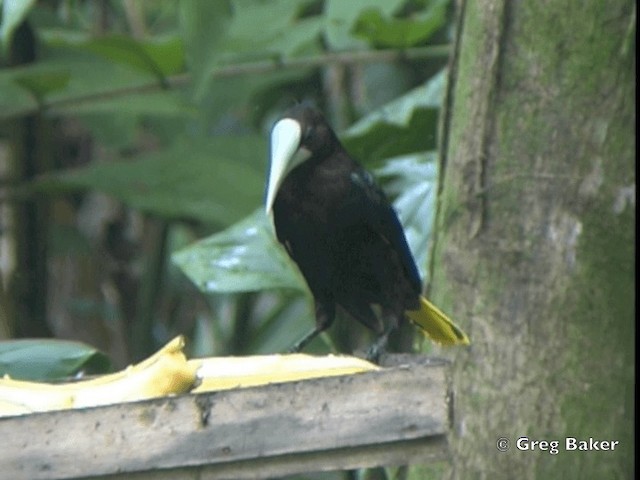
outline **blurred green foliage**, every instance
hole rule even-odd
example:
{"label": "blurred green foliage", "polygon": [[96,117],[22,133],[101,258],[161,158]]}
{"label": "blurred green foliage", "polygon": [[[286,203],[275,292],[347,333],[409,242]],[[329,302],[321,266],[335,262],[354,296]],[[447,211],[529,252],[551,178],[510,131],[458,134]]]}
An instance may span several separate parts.
{"label": "blurred green foliage", "polygon": [[90,346],[77,342],[54,339],[24,339],[0,342],[0,377],[7,375],[14,379],[29,380],[60,380],[79,374],[94,374],[107,372],[110,368],[109,359],[101,352]]}
{"label": "blurred green foliage", "polygon": [[[166,0],[143,2],[58,0],[44,3],[3,0],[0,32],[6,61],[16,27],[26,20],[37,36],[38,56],[32,64],[0,68],[0,121],[4,126],[36,112],[59,126],[79,127],[94,149],[82,159],[56,158],[54,171],[44,172],[28,185],[30,194],[71,199],[74,206],[92,192],[106,193],[131,211],[144,214],[146,228],[132,251],[123,255],[139,285],[136,290],[115,284],[123,298],[136,292],[134,315],[120,307],[98,309],[111,312],[104,322],[112,328],[116,320],[124,323],[132,357],[151,352],[176,332],[191,335],[194,354],[246,353],[282,350],[312,325],[313,319],[302,279],[274,240],[270,224],[261,211],[269,128],[280,112],[295,100],[313,99],[326,113],[337,111],[333,101],[338,91],[347,99],[346,124],[353,124],[341,137],[352,154],[375,172],[395,202],[421,270],[425,272],[437,177],[435,159],[437,119],[444,89],[446,56],[429,46],[447,44],[447,0]],[[73,228],[78,236],[85,236],[78,217],[72,227],[51,225],[53,234]],[[109,246],[119,238],[108,231],[102,241]],[[349,55],[369,54],[367,60],[352,62]],[[394,60],[387,55],[395,49],[405,49]],[[202,293],[195,292],[184,278],[189,277]],[[328,349],[320,340],[311,349]]]}

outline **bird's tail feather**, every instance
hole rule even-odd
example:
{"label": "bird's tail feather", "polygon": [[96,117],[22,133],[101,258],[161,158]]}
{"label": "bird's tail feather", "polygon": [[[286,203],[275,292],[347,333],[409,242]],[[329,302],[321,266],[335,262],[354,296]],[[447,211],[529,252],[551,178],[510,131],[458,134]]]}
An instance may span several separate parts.
{"label": "bird's tail feather", "polygon": [[471,344],[466,334],[437,307],[422,296],[420,296],[420,308],[416,310],[410,310],[405,312],[408,318],[421,329],[430,339],[439,344],[445,346],[460,345],[466,345]]}

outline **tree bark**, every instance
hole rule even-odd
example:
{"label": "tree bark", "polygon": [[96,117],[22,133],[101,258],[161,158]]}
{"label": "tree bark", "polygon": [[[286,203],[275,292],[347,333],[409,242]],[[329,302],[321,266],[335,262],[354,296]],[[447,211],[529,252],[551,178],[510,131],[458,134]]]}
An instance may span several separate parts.
{"label": "tree bark", "polygon": [[[630,1],[568,0],[517,2],[490,0],[462,2],[445,117],[443,159],[430,297],[457,320],[472,338],[470,348],[457,350],[453,379],[454,391],[451,478],[633,478],[634,373],[635,109],[635,3]],[[566,438],[618,441],[614,451],[566,451]],[[557,454],[523,443],[517,448],[518,437],[559,442]],[[509,440],[508,451],[502,453],[495,444],[501,436]]]}

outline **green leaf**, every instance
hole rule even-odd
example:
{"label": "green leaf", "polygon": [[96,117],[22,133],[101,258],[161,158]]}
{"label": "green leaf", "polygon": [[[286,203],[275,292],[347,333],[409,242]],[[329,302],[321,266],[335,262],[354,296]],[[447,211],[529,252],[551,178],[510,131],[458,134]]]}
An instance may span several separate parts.
{"label": "green leaf", "polygon": [[404,4],[406,0],[326,0],[325,5],[324,13],[325,37],[331,49],[336,50],[361,49],[367,46],[366,42],[354,36],[352,32],[353,27],[363,11],[369,8],[373,8],[380,12],[385,16],[389,16]]}
{"label": "green leaf", "polygon": [[0,119],[24,114],[38,108],[38,102],[34,95],[16,83],[12,77],[7,75],[0,71]]}
{"label": "green leaf", "polygon": [[436,207],[437,173],[437,152],[429,152],[390,159],[383,167],[376,170],[376,175],[384,187],[385,192],[394,200],[394,207],[404,228],[406,237],[422,279],[426,279],[429,253],[429,246]]}
{"label": "green leaf", "polygon": [[2,42],[5,52],[8,50],[14,31],[22,22],[27,16],[36,3],[36,0],[4,0],[2,3],[2,21],[0,25],[0,41]]}
{"label": "green leaf", "polygon": [[0,71],[0,118],[5,118],[32,111],[38,107],[38,103],[42,101],[44,97],[55,92],[60,91],[67,87],[70,79],[70,74],[67,69],[50,65],[34,64],[33,66],[17,67]]}
{"label": "green leaf", "polygon": [[168,76],[182,72],[185,68],[186,63],[185,58],[184,46],[181,38],[177,36],[171,36],[164,38],[156,38],[140,42],[140,46],[144,51],[148,57],[159,69],[163,76]]}
{"label": "green leaf", "polygon": [[225,36],[231,16],[231,10],[228,1],[215,1],[183,0],[179,2],[180,26],[181,36],[184,40],[186,61],[192,74],[195,92],[201,91],[209,81],[208,74],[210,70],[215,63],[221,42]]}
{"label": "green leaf", "polygon": [[41,71],[36,70],[26,72],[22,75],[16,76],[15,82],[30,92],[39,102],[48,94],[55,91],[64,89],[68,84],[70,77],[69,72],[65,70],[51,71]]}
{"label": "green leaf", "polygon": [[304,54],[309,55],[320,52],[321,48],[319,42],[321,30],[323,26],[323,22],[321,18],[314,17],[297,20],[271,38],[267,46],[269,50],[286,58]]}
{"label": "green leaf", "polygon": [[[102,99],[98,99],[87,102],[70,103],[56,108],[56,112],[62,114],[106,114],[129,115],[149,115],[165,117],[192,117],[198,115],[198,108],[188,103],[181,92],[170,90],[163,90],[158,92],[140,93],[133,95],[119,96],[112,98],[108,96]],[[113,117],[109,117],[108,121],[113,121]]]}
{"label": "green leaf", "polygon": [[102,56],[110,61],[129,65],[143,72],[150,73],[156,77],[163,83],[165,79],[165,70],[155,61],[158,57],[158,51],[154,51],[154,58],[150,55],[147,49],[133,38],[119,35],[112,35],[92,39],[84,43],[76,45],[91,52]]}
{"label": "green leaf", "polygon": [[[199,103],[206,103],[219,91],[227,91],[226,79],[214,78],[214,74],[220,66],[264,59],[274,59],[304,54],[316,53],[320,51],[320,31],[323,23],[320,16],[312,17],[298,18],[302,11],[312,1],[308,0],[273,0],[266,2],[262,0],[241,0],[232,2],[232,14],[225,25],[225,35],[216,39],[216,47],[205,51],[206,57],[198,67],[196,78],[196,98]],[[264,75],[252,75],[230,79],[235,83],[242,82],[249,85],[265,83],[265,79],[277,78],[275,74],[287,73],[290,77],[291,72],[275,72]],[[255,88],[243,89],[245,99],[248,90],[255,91]]]}
{"label": "green leaf", "polygon": [[444,26],[446,19],[446,9],[447,1],[441,1],[431,2],[427,11],[409,18],[399,18],[385,17],[379,10],[372,8],[364,10],[357,19],[352,30],[353,34],[368,41],[372,45],[380,47],[406,48],[424,43],[435,31]]}
{"label": "green leaf", "polygon": [[[136,95],[121,96],[117,99],[112,96],[113,90],[134,89],[140,86],[149,84],[150,78],[149,74],[122,64],[118,64],[80,49],[56,48],[51,50],[45,59],[29,66],[0,70],[0,97],[1,102],[0,118],[5,118],[21,113],[26,107],[25,95],[31,97],[30,104],[37,105],[36,94],[46,95],[47,102],[54,104],[55,108],[54,112],[81,109],[85,112],[91,110],[91,104],[107,104],[112,101],[119,102],[141,103],[131,99]],[[179,94],[166,92],[168,97],[178,98]],[[12,90],[11,94],[5,90],[5,84]],[[14,97],[13,93],[18,93],[18,88],[22,93]],[[184,107],[179,109],[184,112]]]}
{"label": "green leaf", "polygon": [[0,341],[0,376],[7,375],[14,379],[35,380],[55,380],[76,375],[80,371],[91,374],[108,372],[110,363],[106,355],[91,346],[78,342],[49,339],[30,339],[22,340]]}
{"label": "green leaf", "polygon": [[33,185],[36,190],[44,192],[54,192],[94,189],[110,194],[135,208],[169,218],[189,218],[226,226],[245,216],[260,204],[264,181],[264,159],[267,148],[266,141],[261,137],[244,136],[240,137],[220,137],[177,141],[169,150],[142,155],[136,161],[103,163],[97,163],[81,169],[64,172],[43,177]]}
{"label": "green leaf", "polygon": [[106,58],[80,48],[52,48],[49,56],[38,64],[42,67],[64,69],[69,72],[71,76],[67,87],[64,91],[56,92],[51,96],[57,100],[70,99],[98,94],[102,92],[110,92],[116,89],[127,88],[149,83],[150,77],[149,73],[125,63],[117,63]]}
{"label": "green leaf", "polygon": [[[89,102],[80,109],[80,112],[85,109],[86,113],[80,113],[78,118],[91,134],[96,141],[116,151],[120,151],[133,146],[138,132],[139,120],[136,115],[122,114],[109,114],[93,113],[91,108],[103,106],[104,102]],[[68,108],[58,111],[63,114],[73,109]]]}
{"label": "green leaf", "polygon": [[184,47],[181,38],[177,36],[156,37],[143,40],[139,40],[123,35],[113,35],[98,37],[92,37],[74,32],[62,31],[58,29],[44,29],[42,35],[48,46],[55,48],[64,48],[90,52],[115,63],[119,63],[131,66],[139,70],[153,75],[162,80],[166,76],[178,73],[184,69],[185,63]]}
{"label": "green leaf", "polygon": [[407,154],[435,149],[436,145],[437,117],[442,101],[446,76],[444,70],[424,84],[414,89],[363,118],[347,130],[341,138],[347,150],[360,161],[370,166],[384,159]]}
{"label": "green leaf", "polygon": [[214,235],[174,254],[172,259],[202,291],[210,293],[223,293],[253,291],[277,288],[286,288],[305,291],[306,287],[304,281],[287,255],[276,241],[269,218],[265,215],[263,209],[259,209],[247,218],[224,231]]}
{"label": "green leaf", "polygon": [[294,53],[300,48],[301,44],[312,43],[318,36],[321,24],[321,18],[309,18],[300,21],[296,20],[300,12],[309,4],[311,0],[272,0],[267,2],[260,0],[234,0],[233,5],[233,16],[226,36],[222,46],[221,57],[233,58],[236,62],[240,56],[247,58],[258,58],[271,55],[285,55]]}

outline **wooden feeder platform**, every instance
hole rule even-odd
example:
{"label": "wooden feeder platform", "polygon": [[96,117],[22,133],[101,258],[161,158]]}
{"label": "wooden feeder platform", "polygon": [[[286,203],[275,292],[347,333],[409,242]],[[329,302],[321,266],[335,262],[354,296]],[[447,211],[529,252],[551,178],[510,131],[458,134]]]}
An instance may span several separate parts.
{"label": "wooden feeder platform", "polygon": [[411,464],[423,464],[447,458],[447,439],[451,413],[448,379],[448,362],[419,355],[390,355],[384,359],[382,370],[343,376],[329,377],[248,388],[179,396],[75,410],[68,410],[0,418],[0,478],[17,480],[98,478],[144,480],[260,479],[310,472]]}

